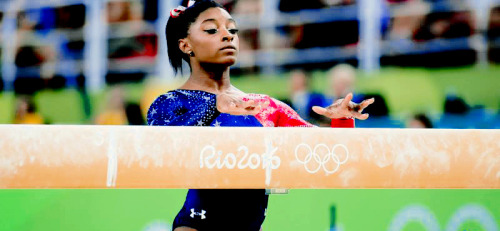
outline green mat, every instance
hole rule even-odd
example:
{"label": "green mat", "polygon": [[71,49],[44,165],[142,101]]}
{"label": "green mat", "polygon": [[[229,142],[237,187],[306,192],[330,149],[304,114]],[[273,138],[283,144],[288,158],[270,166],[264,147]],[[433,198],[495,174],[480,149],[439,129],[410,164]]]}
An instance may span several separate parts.
{"label": "green mat", "polygon": [[[500,224],[500,190],[440,190],[418,189],[403,190],[373,189],[323,189],[321,190],[292,190],[286,195],[271,195],[264,227],[265,231],[282,230],[305,230],[316,231],[339,230],[349,231],[370,230],[406,230],[489,231],[499,230]],[[43,231],[47,230],[98,231],[118,230],[123,231],[163,231],[168,229],[184,201],[186,190],[160,189],[155,190],[131,189],[106,189],[94,190],[88,189],[56,190],[0,190],[0,231]],[[235,207],[227,213],[236,213],[244,208]]]}

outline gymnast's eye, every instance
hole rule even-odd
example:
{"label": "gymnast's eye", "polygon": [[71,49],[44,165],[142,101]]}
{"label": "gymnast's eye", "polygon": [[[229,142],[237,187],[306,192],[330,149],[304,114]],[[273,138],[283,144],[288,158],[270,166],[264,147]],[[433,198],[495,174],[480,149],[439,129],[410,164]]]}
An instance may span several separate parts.
{"label": "gymnast's eye", "polygon": [[237,28],[233,29],[229,29],[229,32],[232,34],[237,34],[239,31],[239,29],[235,29]]}
{"label": "gymnast's eye", "polygon": [[217,33],[217,29],[209,29],[204,31],[207,32],[209,34],[213,34]]}

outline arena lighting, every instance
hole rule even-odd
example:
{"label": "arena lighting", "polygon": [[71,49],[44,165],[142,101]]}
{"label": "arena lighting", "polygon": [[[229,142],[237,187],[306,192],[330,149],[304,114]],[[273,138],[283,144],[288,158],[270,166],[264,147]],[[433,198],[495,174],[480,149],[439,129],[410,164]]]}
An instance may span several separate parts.
{"label": "arena lighting", "polygon": [[0,125],[0,188],[255,188],[278,189],[313,188],[500,188],[500,130],[395,129],[285,128],[182,127],[116,126],[66,125]]}

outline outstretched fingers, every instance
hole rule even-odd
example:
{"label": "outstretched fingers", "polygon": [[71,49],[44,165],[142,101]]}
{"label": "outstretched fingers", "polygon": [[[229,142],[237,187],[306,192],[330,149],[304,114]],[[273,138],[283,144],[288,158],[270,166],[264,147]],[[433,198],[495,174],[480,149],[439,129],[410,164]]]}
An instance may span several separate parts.
{"label": "outstretched fingers", "polygon": [[349,94],[348,93],[344,99],[343,99],[341,104],[341,108],[348,108],[353,97],[353,95],[354,94],[350,93]]}
{"label": "outstretched fingers", "polygon": [[328,117],[327,115],[328,111],[327,109],[319,106],[313,106],[312,109],[314,112],[320,115],[326,116]]}
{"label": "outstretched fingers", "polygon": [[352,117],[353,117],[360,120],[364,120],[368,119],[369,115],[368,113],[364,113],[364,114],[357,112],[352,112]]}
{"label": "outstretched fingers", "polygon": [[351,101],[353,97],[353,93],[348,93],[345,98],[337,100],[335,103],[325,108],[318,106],[311,107],[315,113],[331,118],[355,118],[361,120],[365,120],[369,118],[369,114],[365,113],[363,114],[362,112],[366,107],[370,105],[374,102],[373,98],[362,101],[359,105]]}
{"label": "outstretched fingers", "polygon": [[360,107],[360,111],[358,112],[360,112],[366,108],[368,106],[374,103],[375,99],[374,98],[370,98],[370,99],[363,100],[359,105]]}

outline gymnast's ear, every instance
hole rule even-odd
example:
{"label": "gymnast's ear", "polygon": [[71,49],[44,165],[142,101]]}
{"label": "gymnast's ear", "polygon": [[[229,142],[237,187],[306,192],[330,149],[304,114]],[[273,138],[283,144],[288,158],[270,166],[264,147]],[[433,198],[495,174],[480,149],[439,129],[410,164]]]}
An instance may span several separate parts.
{"label": "gymnast's ear", "polygon": [[182,38],[184,39],[179,39],[178,43],[179,47],[180,50],[185,54],[190,54],[192,51],[192,49],[187,38]]}

